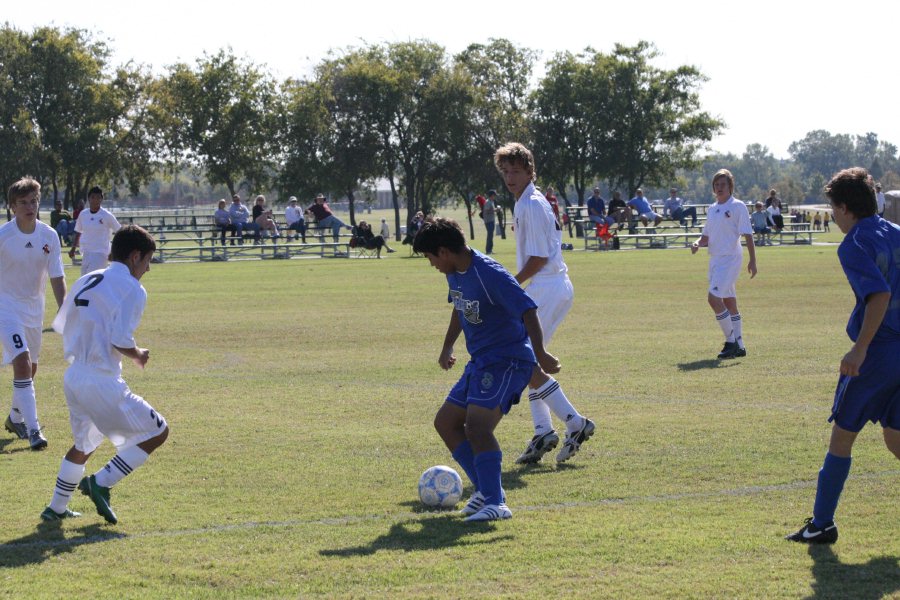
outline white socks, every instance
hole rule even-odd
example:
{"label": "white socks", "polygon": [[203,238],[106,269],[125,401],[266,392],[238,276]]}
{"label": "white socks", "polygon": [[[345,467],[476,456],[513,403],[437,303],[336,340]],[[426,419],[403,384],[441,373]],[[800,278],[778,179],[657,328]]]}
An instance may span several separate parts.
{"label": "white socks", "polygon": [[553,429],[550,415],[550,410],[560,419],[564,421],[568,432],[575,432],[584,425],[584,419],[569,401],[556,380],[552,377],[540,387],[529,392],[530,405],[535,428],[535,434],[540,435]]}
{"label": "white socks", "polygon": [[40,429],[37,416],[36,405],[35,391],[32,378],[26,379],[14,379],[13,384],[12,405],[19,410],[29,431]]}
{"label": "white socks", "polygon": [[50,506],[51,509],[58,514],[63,513],[67,507],[70,498],[81,479],[85,470],[85,466],[70,462],[64,458],[61,463],[56,484]]}
{"label": "white socks", "polygon": [[727,342],[735,342],[734,333],[734,328],[729,311],[727,309],[723,312],[716,315],[717,322],[725,336]]}
{"label": "white socks", "polygon": [[121,450],[102,468],[94,474],[98,485],[107,488],[111,487],[133,471],[145,463],[149,455],[137,446],[132,446]]}
{"label": "white socks", "polygon": [[744,348],[744,345],[742,337],[742,319],[740,313],[735,313],[731,315],[731,322],[733,330],[733,335],[739,347],[740,348]]}

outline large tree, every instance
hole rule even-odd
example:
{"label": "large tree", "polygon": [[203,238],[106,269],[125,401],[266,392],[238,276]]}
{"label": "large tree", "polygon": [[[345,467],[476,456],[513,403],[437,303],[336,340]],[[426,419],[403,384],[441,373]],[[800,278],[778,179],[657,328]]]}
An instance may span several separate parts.
{"label": "large tree", "polygon": [[698,87],[707,79],[694,66],[683,66],[670,70],[654,67],[652,61],[660,55],[652,44],[642,41],[631,48],[617,44],[611,57],[609,118],[613,128],[609,137],[610,153],[613,158],[609,176],[611,187],[624,186],[630,194],[643,184],[661,186],[674,178],[679,168],[690,168],[696,164],[698,153],[724,125],[722,121],[701,110]]}
{"label": "large tree", "polygon": [[185,159],[202,167],[211,183],[225,185],[233,195],[243,179],[251,191],[264,189],[270,182],[274,161],[279,151],[275,142],[277,134],[277,118],[281,111],[275,81],[269,74],[253,64],[236,58],[230,50],[223,49],[213,55],[206,54],[192,67],[184,63],[171,66],[165,82],[159,90],[161,102],[167,103],[173,121],[179,124],[173,135],[171,152],[184,155]]}

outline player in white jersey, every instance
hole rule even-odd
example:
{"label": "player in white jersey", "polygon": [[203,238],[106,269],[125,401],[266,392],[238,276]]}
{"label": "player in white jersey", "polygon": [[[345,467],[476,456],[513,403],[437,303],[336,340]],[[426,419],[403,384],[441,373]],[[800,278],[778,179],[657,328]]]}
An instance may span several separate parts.
{"label": "player in white jersey", "polygon": [[722,359],[742,357],[747,354],[742,335],[742,319],[737,307],[736,294],[736,283],[740,275],[743,252],[739,238],[744,237],[749,255],[748,271],[752,279],[757,273],[755,249],[749,211],[743,202],[734,198],[734,176],[726,169],[721,169],[713,177],[712,188],[717,201],[707,208],[707,219],[700,238],[692,244],[691,251],[695,254],[700,247],[708,247],[710,258],[708,274],[708,302],[725,337],[725,344],[717,358]]}
{"label": "player in white jersey", "polygon": [[83,275],[95,270],[107,268],[110,249],[110,241],[112,236],[121,226],[113,214],[101,207],[103,193],[101,187],[95,186],[88,193],[89,209],[81,211],[76,221],[74,242],[69,252],[70,258],[74,258],[76,249],[81,245],[82,253],[81,274]]}
{"label": "player in white jersey", "polygon": [[32,450],[39,450],[48,446],[38,421],[33,379],[37,371],[42,340],[41,335],[45,304],[45,290],[48,277],[58,306],[62,304],[66,290],[59,237],[51,227],[37,220],[41,186],[36,180],[25,177],[14,183],[8,191],[8,204],[16,217],[0,227],[0,336],[2,340],[4,364],[12,363],[13,371],[12,409],[5,422],[5,429],[21,439],[28,439]]}
{"label": "player in white jersey", "polygon": [[[43,520],[52,521],[80,515],[68,508],[69,499],[76,487],[93,501],[98,513],[108,522],[116,524],[117,518],[110,505],[110,488],[143,464],[154,450],[165,442],[169,431],[165,419],[142,398],[132,393],[121,376],[121,356],[127,356],[143,369],[149,358],[149,350],[139,347],[134,340],[134,332],[140,322],[148,295],[139,281],[148,270],[156,245],[151,235],[136,225],[127,225],[116,233],[112,242],[112,262],[107,269],[86,274],[76,282],[54,321],[54,329],[62,333],[64,357],[71,363],[64,376],[64,391],[69,411],[74,443],[61,462],[51,503],[40,515]],[[83,477],[86,462],[106,436],[117,449],[117,453],[105,466],[89,477]]]}
{"label": "player in white jersey", "polygon": [[[495,154],[495,165],[502,176],[508,189],[517,198],[514,210],[517,260],[516,280],[522,285],[531,280],[526,290],[538,307],[537,311],[542,327],[544,342],[547,346],[573,304],[574,293],[561,252],[561,228],[551,206],[534,185],[535,165],[532,153],[522,144],[510,143],[498,149]],[[581,415],[570,402],[555,379],[536,366],[529,384],[529,402],[534,424],[534,436],[516,463],[536,463],[559,443],[559,437],[553,429],[551,411],[566,424],[567,435],[563,446],[556,458],[558,462],[564,462],[578,452],[582,443],[594,433],[595,425],[591,420]]]}

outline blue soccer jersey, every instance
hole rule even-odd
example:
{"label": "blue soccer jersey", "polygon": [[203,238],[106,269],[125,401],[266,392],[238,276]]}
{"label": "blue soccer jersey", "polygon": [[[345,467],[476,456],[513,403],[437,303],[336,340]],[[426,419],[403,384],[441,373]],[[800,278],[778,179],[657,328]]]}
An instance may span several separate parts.
{"label": "blue soccer jersey", "polygon": [[890,292],[891,299],[883,321],[872,342],[889,342],[900,341],[900,270],[897,265],[900,260],[900,227],[877,216],[860,219],[847,234],[838,249],[839,260],[856,297],[856,304],[849,319],[846,330],[851,340],[857,340],[864,318],[866,297],[872,293]]}
{"label": "blue soccer jersey", "polygon": [[481,362],[495,358],[517,359],[536,364],[536,359],[522,319],[523,314],[530,309],[536,309],[536,305],[506,269],[501,264],[473,249],[471,266],[463,273],[456,272],[447,275],[449,290],[448,300],[457,311],[466,341],[466,347],[472,359]]}

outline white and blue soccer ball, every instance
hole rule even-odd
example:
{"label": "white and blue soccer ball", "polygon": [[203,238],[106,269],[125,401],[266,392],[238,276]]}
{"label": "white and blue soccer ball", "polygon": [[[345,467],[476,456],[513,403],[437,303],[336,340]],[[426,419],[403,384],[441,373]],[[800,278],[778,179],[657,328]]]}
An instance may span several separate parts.
{"label": "white and blue soccer ball", "polygon": [[438,465],[429,468],[420,476],[418,487],[419,497],[426,506],[441,508],[451,508],[459,502],[463,492],[463,483],[461,477],[453,468],[442,465]]}

